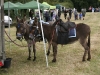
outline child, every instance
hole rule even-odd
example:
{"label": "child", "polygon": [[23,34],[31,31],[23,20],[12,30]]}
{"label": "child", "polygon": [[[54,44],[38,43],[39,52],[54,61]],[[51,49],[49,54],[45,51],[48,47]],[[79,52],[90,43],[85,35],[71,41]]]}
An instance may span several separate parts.
{"label": "child", "polygon": [[79,16],[80,21],[82,18],[82,13],[80,11]]}

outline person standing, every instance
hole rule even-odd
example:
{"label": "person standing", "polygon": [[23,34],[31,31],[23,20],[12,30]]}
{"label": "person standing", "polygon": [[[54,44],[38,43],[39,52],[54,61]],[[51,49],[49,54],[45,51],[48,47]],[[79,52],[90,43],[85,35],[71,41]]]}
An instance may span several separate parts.
{"label": "person standing", "polygon": [[82,18],[82,13],[80,11],[79,16],[80,21]]}
{"label": "person standing", "polygon": [[70,20],[72,15],[72,10],[70,8],[69,10],[69,14]]}
{"label": "person standing", "polygon": [[64,13],[64,17],[66,20],[67,14],[67,10],[65,8]]}
{"label": "person standing", "polygon": [[92,6],[92,13],[94,13],[94,8]]}
{"label": "person standing", "polygon": [[82,9],[81,11],[81,13],[82,11],[83,21],[86,13],[86,9]]}
{"label": "person standing", "polygon": [[58,16],[60,19],[61,13],[61,12],[58,8]]}
{"label": "person standing", "polygon": [[30,19],[33,19],[33,14],[32,10],[30,10],[29,15]]}
{"label": "person standing", "polygon": [[47,23],[49,20],[49,11],[46,11],[45,15],[45,19]]}
{"label": "person standing", "polygon": [[43,12],[41,8],[40,11],[41,19],[43,19]]}
{"label": "person standing", "polygon": [[51,22],[53,19],[53,11],[52,10],[50,15],[51,17]]}
{"label": "person standing", "polygon": [[75,20],[78,20],[78,15],[77,8],[76,10],[75,8],[74,15]]}
{"label": "person standing", "polygon": [[56,19],[56,10],[54,10],[53,13],[53,19],[51,20],[55,21]]}

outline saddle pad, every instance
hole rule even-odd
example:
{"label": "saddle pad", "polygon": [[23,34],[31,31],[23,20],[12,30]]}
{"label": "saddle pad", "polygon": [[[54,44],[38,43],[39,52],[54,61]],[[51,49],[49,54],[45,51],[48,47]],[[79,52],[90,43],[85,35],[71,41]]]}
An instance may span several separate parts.
{"label": "saddle pad", "polygon": [[[30,20],[29,23],[29,25],[32,25],[34,21],[35,20]],[[48,22],[44,22],[43,20],[39,21],[43,23],[50,24]]]}
{"label": "saddle pad", "polygon": [[76,37],[76,29],[75,28],[71,28],[70,30],[69,28],[69,38]]}
{"label": "saddle pad", "polygon": [[33,24],[34,20],[30,20],[29,23],[31,26]]}
{"label": "saddle pad", "polygon": [[44,22],[43,20],[39,21],[46,24],[50,24],[48,22]]}

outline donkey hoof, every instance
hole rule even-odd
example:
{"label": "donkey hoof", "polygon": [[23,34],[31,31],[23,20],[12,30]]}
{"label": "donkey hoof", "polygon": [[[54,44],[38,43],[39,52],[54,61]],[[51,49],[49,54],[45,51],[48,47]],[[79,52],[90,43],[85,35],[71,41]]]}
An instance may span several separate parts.
{"label": "donkey hoof", "polygon": [[36,57],[34,57],[33,61],[37,60],[36,59]]}
{"label": "donkey hoof", "polygon": [[31,58],[27,58],[27,60],[31,60]]}
{"label": "donkey hoof", "polygon": [[49,56],[50,52],[49,53],[48,51],[47,56]]}
{"label": "donkey hoof", "polygon": [[86,59],[89,61],[90,61],[90,58]]}
{"label": "donkey hoof", "polygon": [[81,60],[84,62],[85,60],[86,59]]}
{"label": "donkey hoof", "polygon": [[56,59],[53,59],[52,62],[56,62]]}
{"label": "donkey hoof", "polygon": [[36,59],[33,59],[34,62]]}

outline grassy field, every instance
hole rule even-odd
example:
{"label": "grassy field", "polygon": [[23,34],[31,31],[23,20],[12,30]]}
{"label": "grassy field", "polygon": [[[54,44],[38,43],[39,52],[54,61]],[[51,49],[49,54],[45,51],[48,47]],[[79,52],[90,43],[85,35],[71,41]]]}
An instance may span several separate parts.
{"label": "grassy field", "polygon": [[[82,46],[81,46],[77,40],[75,43],[62,46],[60,45],[58,45],[57,63],[53,63],[51,62],[53,57],[52,54],[52,49],[49,57],[48,55],[48,61],[49,67],[46,67],[45,53],[44,52],[43,42],[38,43],[36,44],[37,54],[36,53],[37,58],[35,62],[31,61],[33,60],[29,61],[27,60],[28,52],[27,47],[20,47],[12,43],[9,44],[9,42],[5,41],[5,47],[6,57],[11,57],[12,59],[11,67],[9,69],[8,68],[6,73],[0,70],[0,75],[100,75],[100,31],[100,13],[98,12],[94,13],[86,13],[85,20],[76,20],[76,22],[72,16],[71,22],[72,21],[76,23],[85,23],[89,25],[91,29],[91,54],[92,58],[91,61],[88,61],[82,62],[82,58],[84,50]],[[11,34],[10,32],[11,39],[15,40],[16,38],[15,33],[16,29],[14,26],[10,28]],[[17,40],[15,42],[20,45],[25,46],[27,45],[25,41],[24,40],[21,42]],[[64,20],[62,21],[66,21],[63,16],[63,14],[62,13],[61,18]],[[4,29],[8,32],[9,32],[9,29],[7,28]],[[6,40],[9,40],[6,35],[5,36]],[[46,46],[47,48],[47,43]]]}

